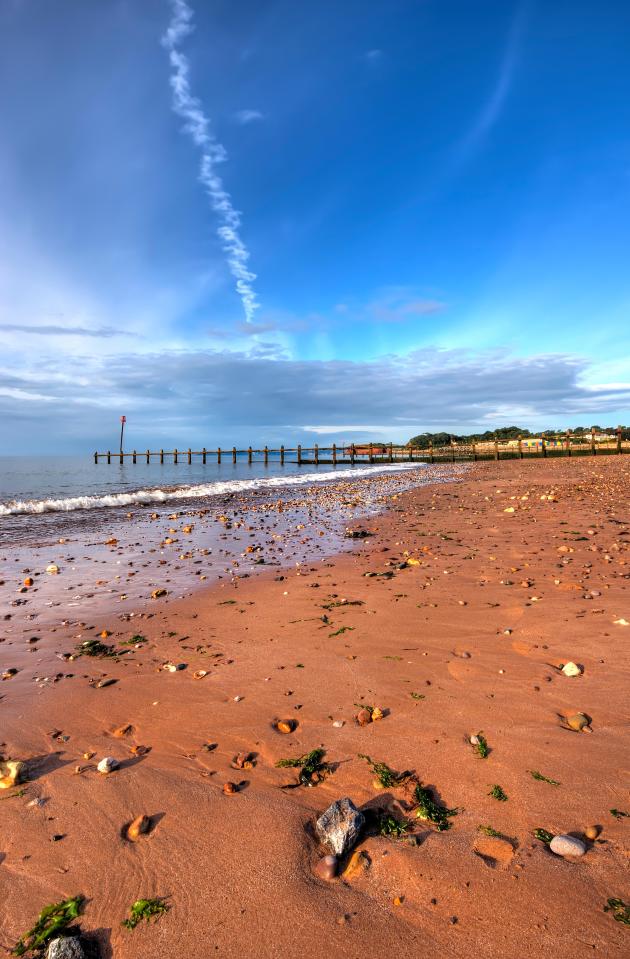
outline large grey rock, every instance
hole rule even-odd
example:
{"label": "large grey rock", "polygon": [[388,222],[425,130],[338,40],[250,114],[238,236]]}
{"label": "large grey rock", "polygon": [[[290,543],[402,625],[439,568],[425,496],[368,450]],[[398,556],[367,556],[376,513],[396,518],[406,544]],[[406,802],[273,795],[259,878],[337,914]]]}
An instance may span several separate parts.
{"label": "large grey rock", "polygon": [[574,837],[567,835],[557,835],[551,841],[549,847],[554,854],[561,856],[565,856],[578,857],[584,855],[586,851],[586,846],[582,841]]}
{"label": "large grey rock", "polygon": [[316,823],[316,829],[319,839],[338,856],[342,856],[354,846],[358,839],[365,820],[364,816],[355,806],[351,799],[346,797],[331,804],[319,818]]}
{"label": "large grey rock", "polygon": [[46,959],[85,959],[85,953],[80,941],[77,937],[67,936],[69,937],[60,937],[50,941],[46,955]]}

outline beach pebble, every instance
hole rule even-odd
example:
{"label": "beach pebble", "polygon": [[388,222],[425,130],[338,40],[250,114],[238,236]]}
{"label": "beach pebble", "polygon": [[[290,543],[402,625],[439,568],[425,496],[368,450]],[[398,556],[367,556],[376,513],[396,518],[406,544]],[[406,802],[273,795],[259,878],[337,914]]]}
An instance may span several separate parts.
{"label": "beach pebble", "polygon": [[587,728],[590,724],[588,717],[582,713],[577,713],[567,717],[566,721],[568,726],[575,731],[581,731]]}
{"label": "beach pebble", "polygon": [[563,674],[568,677],[575,677],[581,675],[582,669],[578,665],[571,661],[562,666],[562,670]]}
{"label": "beach pebble", "polygon": [[599,826],[593,825],[585,828],[584,833],[586,838],[592,841],[598,838],[600,831]]}
{"label": "beach pebble", "polygon": [[238,785],[232,782],[226,782],[223,786],[223,791],[225,795],[234,795],[240,791]]}
{"label": "beach pebble", "polygon": [[372,722],[372,713],[367,709],[361,709],[356,716],[356,720],[359,725],[363,726],[367,725]]}
{"label": "beach pebble", "polygon": [[346,797],[332,803],[319,818],[316,823],[317,834],[322,843],[328,846],[337,856],[341,856],[353,847],[357,841],[365,821],[363,814],[358,810],[350,798]]}
{"label": "beach pebble", "polygon": [[549,848],[557,855],[562,856],[579,857],[585,854],[586,850],[585,844],[580,840],[571,836],[562,834],[554,837],[549,844]]}
{"label": "beach pebble", "polygon": [[46,568],[46,572],[49,574],[54,575],[59,573],[59,567],[54,563],[50,563]]}
{"label": "beach pebble", "polygon": [[50,941],[46,954],[46,959],[85,959],[85,952],[78,937],[74,936],[63,936]]}
{"label": "beach pebble", "polygon": [[120,762],[113,757],[105,757],[97,764],[97,769],[102,775],[107,775],[119,768]]}
{"label": "beach pebble", "polygon": [[293,720],[281,720],[277,721],[276,726],[277,731],[284,734],[288,734],[294,731],[296,727],[297,723]]}
{"label": "beach pebble", "polygon": [[336,877],[338,868],[338,861],[336,856],[332,855],[326,855],[319,860],[314,869],[314,872],[317,877],[325,881],[331,881]]}
{"label": "beach pebble", "polygon": [[334,720],[332,724],[334,728],[342,728],[344,725],[344,721],[342,720]]}

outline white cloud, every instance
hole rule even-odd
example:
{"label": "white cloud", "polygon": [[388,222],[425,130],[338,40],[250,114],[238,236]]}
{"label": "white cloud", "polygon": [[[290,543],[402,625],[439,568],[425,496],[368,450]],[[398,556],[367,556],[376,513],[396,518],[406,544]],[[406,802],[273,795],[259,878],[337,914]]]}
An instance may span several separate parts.
{"label": "white cloud", "polygon": [[234,115],[234,119],[241,125],[245,125],[264,119],[264,115],[261,111],[254,109],[243,109],[238,111]]}

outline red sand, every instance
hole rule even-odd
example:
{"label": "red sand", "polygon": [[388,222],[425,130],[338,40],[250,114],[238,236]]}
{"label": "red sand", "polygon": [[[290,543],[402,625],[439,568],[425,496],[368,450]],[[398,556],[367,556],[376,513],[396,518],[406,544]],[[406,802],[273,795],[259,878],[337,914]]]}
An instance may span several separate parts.
{"label": "red sand", "polygon": [[[351,553],[295,570],[209,588],[184,601],[156,600],[143,619],[96,621],[83,639],[113,630],[106,642],[120,644],[140,632],[149,642],[120,661],[81,658],[63,663],[54,654],[74,649],[77,629],[40,630],[36,663],[0,686],[1,753],[30,764],[26,794],[0,790],[0,943],[10,948],[46,903],[82,892],[88,899],[81,921],[83,931],[96,936],[104,957],[357,957],[540,957],[626,956],[630,946],[630,930],[602,910],[609,896],[630,900],[630,819],[611,816],[611,808],[630,812],[628,653],[630,609],[627,593],[629,459],[611,458],[476,465],[460,483],[418,489],[393,499],[389,513],[365,523],[374,534]],[[449,806],[460,809],[450,830],[440,833],[408,811],[419,845],[369,835],[359,843],[371,865],[348,880],[323,883],[311,871],[323,852],[311,835],[315,818],[335,799],[349,795],[358,806],[385,807],[409,797],[404,790],[376,791],[362,752],[399,770],[410,769]],[[295,770],[274,768],[277,761],[321,746],[337,769],[317,788],[279,789],[296,778]],[[556,858],[532,833],[536,827],[579,835],[592,823],[603,828],[581,860]],[[120,926],[135,898],[168,896],[169,913],[130,932]],[[134,845],[121,838],[121,828],[140,812],[152,816],[153,830]],[[359,701],[382,707],[386,717],[361,729],[354,721]],[[592,733],[566,730],[563,718],[579,710],[592,717]],[[256,753],[256,767],[236,772],[229,764],[239,750]],[[487,760],[477,756],[467,739],[482,729],[491,749]],[[104,778],[94,767],[107,754],[121,760],[121,769]],[[296,732],[281,736],[271,725],[278,717],[298,720]],[[583,675],[568,679],[556,667],[571,660],[583,666]],[[75,673],[55,683],[34,684],[33,676]],[[491,840],[478,831],[487,824],[510,841]],[[97,690],[88,681],[106,675],[119,681]],[[226,780],[243,784],[237,796],[223,795]],[[500,803],[487,794],[496,783],[509,799]],[[174,673],[158,669],[166,660],[188,666]],[[531,769],[560,782],[556,787],[533,779]],[[133,743],[151,747],[146,756],[132,756]],[[134,730],[120,739],[111,732],[126,723]],[[366,572],[394,572],[393,578],[364,576]],[[396,569],[409,555],[420,564]],[[197,682],[192,674],[203,667],[210,674]]]}

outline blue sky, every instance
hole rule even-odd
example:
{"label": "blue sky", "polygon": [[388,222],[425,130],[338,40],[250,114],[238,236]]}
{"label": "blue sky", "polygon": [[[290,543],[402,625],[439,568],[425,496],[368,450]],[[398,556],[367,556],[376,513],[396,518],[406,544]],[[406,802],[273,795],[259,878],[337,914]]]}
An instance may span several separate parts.
{"label": "blue sky", "polygon": [[517,422],[530,427],[629,422],[630,394],[630,68],[625,41],[630,31],[630,7],[620,2],[420,0],[301,0],[211,0],[193,5],[195,31],[178,37],[174,50],[186,59],[187,81],[226,158],[213,167],[240,218],[237,231],[258,308],[246,315],[218,230],[224,222],[198,179],[203,150],[173,108],[169,48],[162,41],[178,5],[170,0],[110,0],[101,4],[65,0],[1,0],[0,17],[4,53],[0,66],[0,176],[3,216],[0,222],[0,441],[11,450],[80,450],[115,444],[117,414],[126,413],[134,446],[251,443],[367,438],[403,440],[424,429],[463,431]]}

